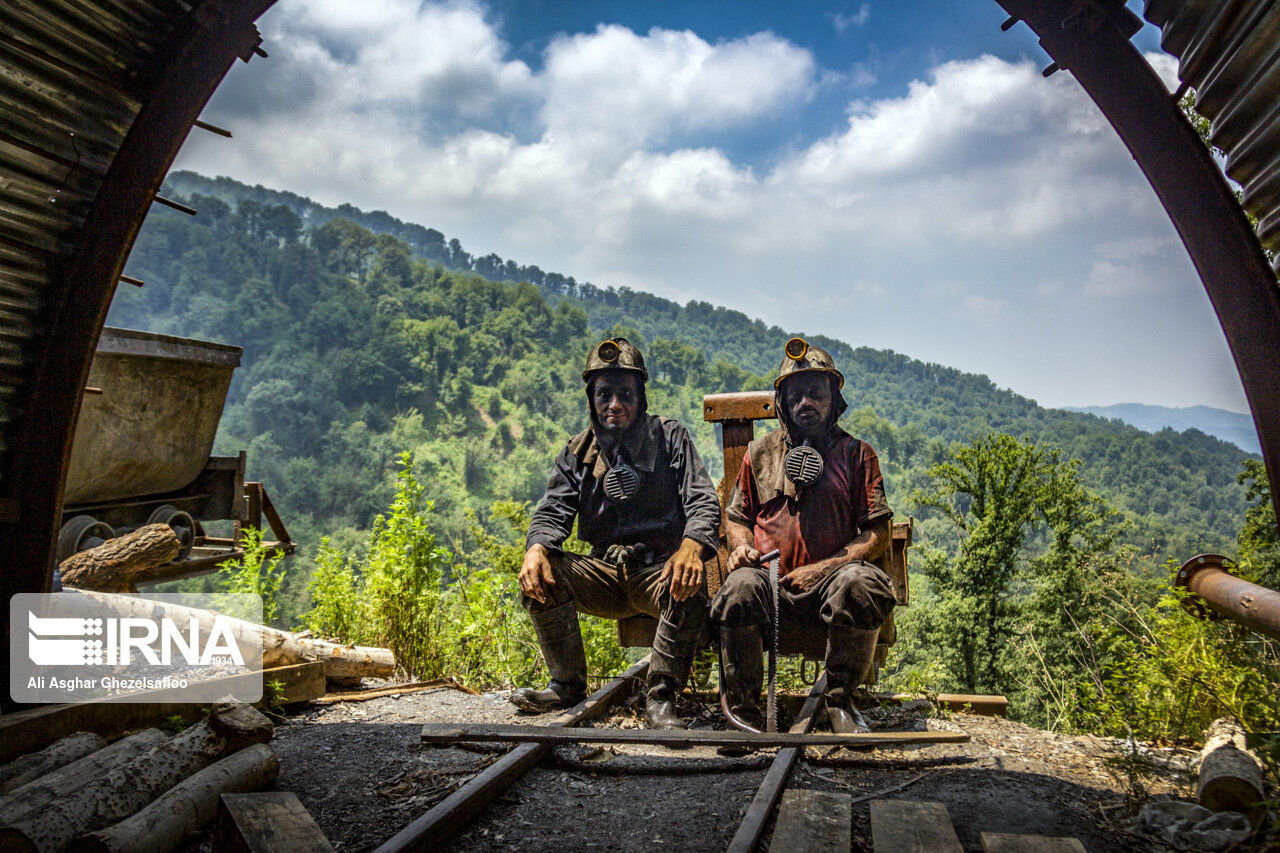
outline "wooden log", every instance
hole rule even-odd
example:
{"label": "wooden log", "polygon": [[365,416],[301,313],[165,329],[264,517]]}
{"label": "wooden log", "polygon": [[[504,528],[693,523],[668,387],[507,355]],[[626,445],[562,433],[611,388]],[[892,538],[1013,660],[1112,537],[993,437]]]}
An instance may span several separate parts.
{"label": "wooden log", "polygon": [[787,853],[791,851],[827,851],[831,853],[849,853],[852,839],[852,808],[850,795],[846,794],[805,789],[784,791],[769,849],[770,853]]}
{"label": "wooden log", "polygon": [[[263,668],[271,668],[314,661],[324,663],[326,678],[391,677],[397,666],[390,649],[336,644],[234,618],[223,616],[229,623],[233,639],[238,643],[247,644],[261,642],[263,650]],[[75,589],[68,591],[86,596],[88,607],[95,603],[109,607],[120,616],[155,617],[163,614],[183,624],[195,619],[201,638],[207,636],[219,614],[213,611],[159,603],[152,600],[89,590]],[[63,601],[64,612],[72,611],[74,602]]]}
{"label": "wooden log", "polygon": [[874,853],[963,853],[963,849],[955,832],[947,809],[942,803],[922,801],[875,800],[869,805]]}
{"label": "wooden log", "polygon": [[269,746],[259,743],[234,753],[197,772],[175,785],[134,815],[112,826],[77,838],[71,848],[77,851],[108,851],[112,853],[167,853],[214,819],[221,795],[257,791],[270,785],[278,776],[279,760]]}
{"label": "wooden log", "polygon": [[116,767],[126,763],[166,740],[166,735],[157,729],[149,728],[129,736],[16,789],[0,799],[0,825],[14,824],[25,815],[42,810],[51,803],[92,782]]}
{"label": "wooden log", "polygon": [[0,793],[8,793],[37,778],[76,761],[107,746],[107,741],[100,735],[90,732],[78,732],[61,739],[40,751],[17,758],[0,768]]}
{"label": "wooden log", "polygon": [[178,537],[167,524],[148,524],[129,533],[111,539],[96,547],[70,556],[60,564],[59,569],[64,585],[77,588],[120,593],[137,591],[135,579],[156,567],[172,561],[180,554],[181,546]]}
{"label": "wooden log", "polygon": [[1224,718],[1213,722],[1206,733],[1206,743],[1198,759],[1199,771],[1197,792],[1200,804],[1214,812],[1233,811],[1247,814],[1255,829],[1263,816],[1263,772],[1261,764],[1255,755],[1246,748],[1244,729],[1232,719]]}
{"label": "wooden log", "polygon": [[62,850],[79,835],[109,826],[131,816],[174,785],[229,754],[256,743],[263,743],[271,734],[269,721],[251,708],[236,703],[215,706],[209,718],[192,726],[77,790],[68,793],[39,812],[28,814],[0,831],[0,849],[49,852]]}
{"label": "wooden log", "polygon": [[[155,725],[175,717],[187,722],[198,720],[205,715],[209,703],[192,703],[188,690],[173,688],[154,690],[135,695],[132,703],[104,699],[35,708],[0,716],[0,757],[12,757],[38,748],[53,739],[79,730],[89,730],[110,738],[124,732]],[[321,662],[312,662],[237,675],[225,676],[203,682],[202,689],[217,690],[210,695],[242,695],[238,691],[251,689],[250,681],[260,680],[264,687],[264,697],[259,706],[275,702],[286,705],[322,697],[327,689]],[[283,686],[277,697],[265,686],[273,681]]]}
{"label": "wooden log", "polygon": [[907,744],[968,742],[967,734],[944,732],[904,732],[886,731],[856,734],[760,733],[698,729],[661,730],[657,729],[566,728],[531,725],[467,724],[428,724],[423,725],[421,740],[426,743],[449,744],[460,742],[608,743],[682,747],[700,746],[765,748],[772,747],[842,746],[847,747],[877,747]]}
{"label": "wooden log", "polygon": [[294,793],[276,791],[253,794],[225,794],[221,797],[212,842],[213,849],[227,853],[332,853],[333,847]]}

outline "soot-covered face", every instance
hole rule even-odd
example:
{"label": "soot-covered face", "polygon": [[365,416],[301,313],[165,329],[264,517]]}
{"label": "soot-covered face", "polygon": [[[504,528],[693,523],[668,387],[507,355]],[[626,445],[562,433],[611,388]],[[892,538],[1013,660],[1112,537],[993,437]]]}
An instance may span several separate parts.
{"label": "soot-covered face", "polygon": [[604,370],[594,377],[591,389],[591,400],[594,412],[598,421],[607,432],[619,435],[625,432],[634,422],[639,406],[639,376],[634,371],[618,370]]}
{"label": "soot-covered face", "polygon": [[790,420],[808,437],[818,437],[828,426],[833,403],[832,384],[829,375],[821,372],[804,372],[785,379],[782,389],[783,402]]}

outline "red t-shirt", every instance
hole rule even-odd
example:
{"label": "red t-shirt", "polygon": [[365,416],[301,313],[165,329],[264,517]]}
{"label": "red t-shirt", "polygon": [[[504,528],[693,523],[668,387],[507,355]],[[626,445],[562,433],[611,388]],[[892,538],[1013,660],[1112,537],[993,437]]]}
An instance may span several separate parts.
{"label": "red t-shirt", "polygon": [[[893,515],[886,499],[877,455],[872,447],[839,429],[837,439],[823,452],[824,472],[817,482],[799,489],[783,475],[781,460],[787,450],[781,428],[752,443],[744,457],[727,515],[729,519],[754,529],[753,547],[762,553],[778,548],[780,573],[830,557],[844,547],[874,520]],[[761,461],[753,467],[753,454]]]}

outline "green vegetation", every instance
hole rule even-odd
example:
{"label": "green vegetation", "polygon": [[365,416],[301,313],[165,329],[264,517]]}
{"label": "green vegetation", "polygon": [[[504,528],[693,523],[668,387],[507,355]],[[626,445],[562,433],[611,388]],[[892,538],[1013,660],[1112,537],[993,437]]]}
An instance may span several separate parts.
{"label": "green vegetation", "polygon": [[[953,526],[958,543],[952,548],[923,548],[916,556],[912,607],[899,613],[899,643],[894,650],[894,681],[948,691],[995,693],[1009,696],[1011,716],[1046,728],[1166,741],[1194,742],[1213,719],[1231,714],[1253,731],[1272,731],[1280,720],[1280,647],[1226,621],[1200,621],[1182,607],[1182,594],[1168,586],[1178,562],[1159,563],[1130,546],[1116,546],[1117,515],[1104,500],[1081,484],[1076,461],[1063,462],[1057,451],[993,433],[954,449],[950,460],[929,469],[930,488],[915,495],[915,506],[940,512]],[[1250,517],[1265,515],[1270,496],[1256,493]]]}
{"label": "green vegetation", "polygon": [[[200,210],[195,219],[160,209],[147,221],[128,268],[149,284],[120,294],[109,319],[117,325],[232,342],[245,348],[219,431],[216,452],[249,451],[250,478],[266,482],[301,551],[282,563],[251,556],[242,566],[185,585],[263,592],[276,621],[347,641],[388,645],[416,678],[450,675],[476,687],[538,682],[543,676],[531,626],[519,607],[516,580],[530,503],[540,497],[554,452],[587,422],[579,367],[589,347],[603,336],[626,336],[644,348],[650,365],[649,407],[688,424],[713,474],[721,468],[716,432],[700,418],[704,393],[768,388],[787,331],[699,301],[683,305],[628,289],[604,289],[491,256],[475,258],[438,232],[349,208],[327,209],[297,196],[179,173],[166,191]],[[1194,738],[1207,717],[1233,711],[1254,728],[1276,725],[1276,648],[1227,625],[1194,621],[1162,585],[1167,560],[1210,550],[1236,555],[1247,573],[1274,586],[1280,578],[1280,549],[1262,465],[1234,447],[1195,431],[1147,434],[1115,421],[1043,408],[978,376],[880,351],[814,338],[832,351],[847,376],[845,428],[877,447],[897,513],[918,515],[911,608],[903,609],[887,684],[921,689],[1002,691],[1019,719],[1056,728],[1165,739]],[[611,622],[583,619],[590,672],[605,677],[624,664]]]}
{"label": "green vegetation", "polygon": [[261,529],[245,528],[242,545],[245,555],[237,562],[229,561],[221,565],[217,579],[221,592],[258,595],[262,603],[261,621],[265,624],[277,624],[280,620],[278,593],[285,577],[286,568],[282,555],[271,556],[263,546]]}
{"label": "green vegetation", "polygon": [[[455,556],[439,546],[430,530],[433,508],[417,478],[413,459],[406,453],[400,458],[396,492],[388,513],[375,518],[366,553],[361,558],[342,553],[323,541],[316,559],[317,567],[309,585],[312,607],[302,620],[315,633],[347,642],[390,647],[407,674],[423,679],[447,676],[474,687],[529,683],[546,677],[529,620],[521,612],[516,578],[523,554],[523,532],[529,523],[526,506],[502,501],[493,506],[493,520],[504,522],[512,535],[506,538],[490,533],[471,517],[471,547]],[[590,673],[607,678],[623,664],[611,621],[583,617],[583,632]]]}

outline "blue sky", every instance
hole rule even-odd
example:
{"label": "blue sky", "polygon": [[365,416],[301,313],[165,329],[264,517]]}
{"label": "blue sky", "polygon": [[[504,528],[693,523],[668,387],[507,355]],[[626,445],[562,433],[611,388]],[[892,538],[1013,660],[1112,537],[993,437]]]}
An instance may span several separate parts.
{"label": "blue sky", "polygon": [[[1100,405],[1130,401],[1178,406],[1204,404],[1244,411],[1244,400],[1219,327],[1170,224],[1125,149],[1067,72],[1041,78],[1047,59],[1023,25],[1002,34],[1003,11],[991,0],[845,2],[836,4],[377,0],[282,0],[259,22],[270,58],[236,66],[204,114],[236,132],[234,141],[194,135],[176,165],[390,213],[458,237],[475,254],[496,253],[602,285],[624,285],[684,301],[697,298],[731,306],[798,332],[820,333],[974,371],[1047,405]],[[1158,32],[1148,26],[1134,40],[1161,76],[1172,82],[1175,63],[1159,52]]]}

